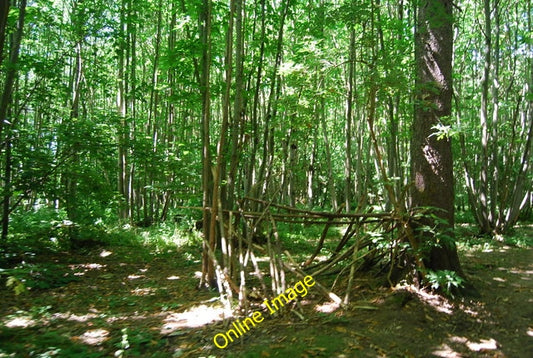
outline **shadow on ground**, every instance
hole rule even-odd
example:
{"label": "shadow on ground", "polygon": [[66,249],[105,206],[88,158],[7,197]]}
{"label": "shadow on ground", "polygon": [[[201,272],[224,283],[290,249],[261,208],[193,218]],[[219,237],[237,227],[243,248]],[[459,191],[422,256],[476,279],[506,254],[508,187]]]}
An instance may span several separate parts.
{"label": "shadow on ground", "polygon": [[[188,261],[176,253],[152,256],[138,255],[127,248],[111,248],[94,250],[86,255],[61,255],[27,258],[35,269],[29,275],[44,282],[46,277],[61,278],[61,284],[38,287],[17,296],[2,281],[1,296],[0,357],[106,357],[110,356],[177,357],[493,357],[529,357],[533,349],[533,250],[502,245],[486,250],[462,254],[464,268],[481,294],[480,299],[449,301],[426,292],[417,292],[408,288],[393,290],[381,287],[373,277],[358,276],[352,295],[352,303],[348,309],[337,309],[324,300],[317,290],[310,289],[304,300],[283,315],[271,316],[264,312],[266,319],[221,350],[213,345],[213,336],[231,328],[235,318],[222,321],[223,311],[214,292],[197,291],[199,263]],[[254,310],[261,310],[259,296]],[[327,278],[318,277],[317,281],[327,284]]]}

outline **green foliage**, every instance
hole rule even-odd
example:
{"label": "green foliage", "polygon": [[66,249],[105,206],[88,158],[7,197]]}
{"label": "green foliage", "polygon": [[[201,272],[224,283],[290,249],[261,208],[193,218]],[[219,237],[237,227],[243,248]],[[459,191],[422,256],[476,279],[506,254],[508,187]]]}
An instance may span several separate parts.
{"label": "green foliage", "polygon": [[531,234],[527,234],[521,233],[516,230],[516,231],[512,232],[508,234],[504,235],[504,242],[507,244],[512,245],[518,247],[526,248],[530,248],[533,247],[533,238]]}
{"label": "green foliage", "polygon": [[439,270],[435,271],[429,270],[425,274],[425,280],[427,284],[429,284],[432,289],[437,290],[441,289],[444,293],[453,297],[455,290],[463,287],[464,279],[459,276],[456,272],[448,270]]}
{"label": "green foliage", "polygon": [[[231,108],[238,90],[243,92],[243,114],[228,110],[230,124],[223,158],[222,196],[241,198],[255,185],[267,188],[253,193],[268,200],[326,211],[347,200],[352,208],[390,210],[367,127],[370,99],[377,99],[373,125],[390,183],[398,192],[409,185],[409,148],[414,90],[413,30],[416,19],[411,3],[344,0],[333,2],[276,1],[245,1],[243,27],[229,35],[229,18],[234,16],[227,2],[213,2],[210,63],[211,117],[208,133],[203,133],[200,79],[203,50],[197,25],[202,6],[190,1],[172,2],[162,7],[154,0],[115,2],[92,0],[68,2],[37,0],[29,4],[17,71],[16,86],[8,113],[12,116],[0,142],[12,144],[11,159],[4,149],[0,154],[1,171],[4,175],[10,158],[12,173],[9,186],[2,175],[2,196],[10,196],[10,233],[7,244],[11,252],[72,249],[79,252],[107,244],[148,247],[162,253],[185,247],[189,258],[197,257],[201,239],[194,227],[202,212],[179,208],[202,205],[202,170],[203,164],[202,143],[209,135],[210,151],[215,154],[225,112],[222,93],[228,88]],[[529,109],[524,91],[531,65],[527,54],[530,49],[527,6],[506,1],[499,2],[494,14],[500,15],[499,36],[493,27],[492,37],[501,45],[492,65],[495,98],[489,98],[489,112],[498,107],[497,120],[488,131],[499,134],[489,142],[499,175],[491,193],[502,193],[500,198],[490,198],[487,207],[494,203],[502,210],[512,196],[514,184],[526,142],[525,114]],[[482,166],[479,117],[485,33],[481,31],[477,4],[467,0],[455,22],[454,96],[457,115],[433,127],[436,139],[461,138],[465,143],[464,153],[454,139],[455,158],[463,158],[477,179]],[[285,245],[298,251],[311,248],[323,229],[296,225],[278,226]],[[440,230],[445,224],[434,214],[418,229],[435,239],[422,244],[423,254],[434,245],[452,245],[452,234]],[[458,200],[462,201],[459,219],[473,223],[478,216],[468,212],[477,201],[470,198],[463,175],[456,175]],[[226,57],[225,50],[236,47],[237,31],[242,29],[244,88],[237,88],[237,56]],[[402,249],[392,236],[368,232],[379,250]],[[11,6],[6,37],[11,39],[20,11]],[[438,82],[423,88],[430,96],[442,92]],[[12,275],[11,287],[21,291],[22,280]],[[528,238],[508,239],[527,246]],[[331,227],[329,236],[339,238],[339,231]],[[146,230],[135,223],[156,224]],[[334,245],[328,237],[324,253]],[[234,193],[227,193],[228,183],[234,184]],[[9,50],[6,46],[2,58],[8,59]],[[225,66],[234,71],[227,77]],[[456,174],[464,170],[456,163]],[[344,172],[351,160],[352,170]]]}
{"label": "green foliage", "polygon": [[[319,225],[311,225],[307,226],[303,224],[279,223],[277,226],[278,231],[284,248],[297,255],[312,252],[322,234],[323,226]],[[341,235],[340,229],[337,227],[330,227],[321,253],[325,255],[331,254],[336,246]]]}
{"label": "green foliage", "polygon": [[120,340],[113,345],[118,349],[114,352],[114,356],[119,358],[128,357],[140,357],[145,356],[149,353],[151,357],[163,357],[166,355],[162,352],[157,352],[158,348],[162,346],[164,343],[157,334],[145,329],[138,329],[125,328],[121,329],[122,336]]}
{"label": "green foliage", "polygon": [[22,210],[18,210],[12,215],[11,228],[11,233],[8,244],[12,252],[23,251],[30,251],[37,252],[50,250],[58,252],[64,250],[85,248],[82,246],[89,246],[104,245],[112,241],[113,237],[112,232],[104,223],[103,219],[98,219],[91,221],[85,216],[92,216],[92,211],[86,211],[81,217],[82,224],[73,222],[69,220],[65,209],[61,209],[57,210],[47,206],[42,206],[36,205],[37,209],[28,211]]}
{"label": "green foliage", "polygon": [[12,234],[10,240],[12,247],[45,248],[56,250],[60,250],[69,247],[69,230],[74,224],[67,219],[67,215],[64,209],[58,210],[45,206],[36,210],[19,210],[12,215],[11,220],[11,228]]}
{"label": "green foliage", "polygon": [[[15,276],[8,276],[6,283],[6,287],[11,287],[16,296],[22,293],[25,293],[27,289],[23,282],[18,278]],[[3,273],[1,269],[0,270],[0,274],[2,274]]]}
{"label": "green foliage", "polygon": [[459,136],[460,132],[460,131],[456,129],[451,125],[447,125],[443,124],[439,124],[432,127],[434,131],[434,133],[430,136],[434,136],[438,139],[437,140],[457,138]]}
{"label": "green foliage", "polygon": [[455,246],[455,236],[454,229],[449,227],[447,220],[436,214],[440,211],[440,209],[432,207],[419,208],[419,209],[413,216],[417,223],[414,231],[424,240],[420,242],[419,253],[422,257],[427,257],[433,248],[438,247],[443,247],[454,250]]}
{"label": "green foliage", "polygon": [[[104,354],[97,352],[91,352],[88,347],[73,342],[68,335],[53,331],[47,331],[43,332],[33,328],[17,329],[8,328],[2,325],[0,328],[0,357],[7,357],[16,356],[22,352],[28,352],[33,357],[39,357],[43,358],[54,357],[70,357],[91,358],[104,357]],[[27,330],[36,330],[32,334],[28,334]]]}
{"label": "green foliage", "polygon": [[531,225],[526,224],[515,228],[507,233],[495,237],[491,235],[479,235],[479,232],[471,227],[466,230],[462,230],[457,236],[458,248],[471,251],[492,251],[501,248],[502,244],[525,248],[533,247],[533,237],[531,234]]}
{"label": "green foliage", "polygon": [[28,289],[46,289],[58,287],[61,287],[71,282],[80,280],[69,271],[65,271],[64,267],[52,264],[36,264],[22,263],[11,269],[0,269],[0,276],[7,276],[6,286],[11,287],[16,295],[24,292]]}

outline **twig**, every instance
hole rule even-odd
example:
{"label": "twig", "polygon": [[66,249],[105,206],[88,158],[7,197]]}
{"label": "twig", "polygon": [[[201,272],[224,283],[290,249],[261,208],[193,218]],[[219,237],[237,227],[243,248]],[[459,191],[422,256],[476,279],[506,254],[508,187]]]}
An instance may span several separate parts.
{"label": "twig", "polygon": [[[315,280],[315,285],[318,289],[320,291],[328,298],[342,307],[345,308],[345,306],[339,296],[329,290]],[[297,268],[296,264],[288,251],[285,251],[285,253],[291,262],[295,267],[293,267],[283,261],[283,265],[297,276],[302,279],[307,276],[304,272]]]}

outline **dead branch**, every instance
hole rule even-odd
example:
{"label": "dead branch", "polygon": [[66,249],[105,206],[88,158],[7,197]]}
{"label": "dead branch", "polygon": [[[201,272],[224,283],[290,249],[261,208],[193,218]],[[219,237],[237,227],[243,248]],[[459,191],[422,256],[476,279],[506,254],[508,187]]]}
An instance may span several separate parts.
{"label": "dead branch", "polygon": [[[340,297],[334,293],[323,286],[315,280],[315,284],[318,290],[322,292],[324,296],[328,298],[342,307],[345,308],[345,306]],[[297,265],[288,251],[285,251],[285,253],[291,262],[294,266],[294,267],[284,262],[283,264],[288,270],[292,272],[298,277],[302,279],[308,275],[298,268],[297,269]]]}

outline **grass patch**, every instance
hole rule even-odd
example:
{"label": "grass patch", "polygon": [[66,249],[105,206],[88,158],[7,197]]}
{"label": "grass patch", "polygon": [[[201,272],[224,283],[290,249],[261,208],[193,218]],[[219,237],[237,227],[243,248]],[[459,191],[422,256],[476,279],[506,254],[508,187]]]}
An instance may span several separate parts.
{"label": "grass patch", "polygon": [[508,235],[503,235],[503,240],[506,244],[518,247],[525,248],[533,247],[533,223],[528,225],[520,225],[514,228],[510,231]]}
{"label": "grass patch", "polygon": [[[301,224],[279,223],[277,226],[281,240],[283,244],[283,248],[288,250],[291,254],[300,259],[305,258],[314,251],[322,234],[325,225],[312,225],[308,226]],[[333,226],[329,228],[326,238],[324,241],[324,246],[321,251],[324,255],[330,255],[336,247],[342,235],[342,227]]]}
{"label": "grass patch", "polygon": [[533,225],[527,224],[518,225],[505,234],[493,236],[477,234],[477,227],[473,225],[463,224],[456,227],[456,242],[459,249],[473,251],[485,251],[494,249],[498,247],[503,243],[504,244],[521,248],[526,248],[533,247]]}
{"label": "grass patch", "polygon": [[72,357],[89,358],[104,357],[105,354],[92,351],[82,344],[77,344],[66,334],[51,330],[45,331],[35,328],[12,328],[0,327],[0,357],[14,357],[23,352],[28,352],[29,356],[42,358],[49,357]]}

